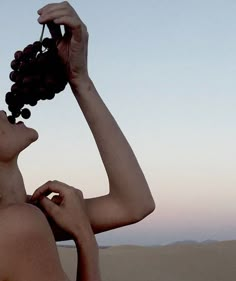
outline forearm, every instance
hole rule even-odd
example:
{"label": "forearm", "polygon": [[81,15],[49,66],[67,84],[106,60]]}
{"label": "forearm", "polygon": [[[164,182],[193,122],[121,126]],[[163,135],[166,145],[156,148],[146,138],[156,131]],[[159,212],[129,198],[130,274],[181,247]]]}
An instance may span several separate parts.
{"label": "forearm", "polygon": [[130,146],[116,122],[99,95],[90,79],[89,78],[82,82],[80,81],[72,86],[72,90],[79,105],[85,117],[93,135],[100,153],[103,162],[108,176],[110,188],[110,195],[120,200],[131,208],[131,213],[133,208],[138,208],[142,213],[142,210],[149,212],[154,208],[154,202],[147,183],[142,171]]}
{"label": "forearm", "polygon": [[[91,233],[88,237],[81,242],[81,237],[78,239],[73,240],[76,242],[78,260],[77,267],[77,276],[76,281],[101,281],[100,271],[99,266],[99,251],[98,246],[96,240],[92,235]],[[92,229],[91,232],[92,234]]]}

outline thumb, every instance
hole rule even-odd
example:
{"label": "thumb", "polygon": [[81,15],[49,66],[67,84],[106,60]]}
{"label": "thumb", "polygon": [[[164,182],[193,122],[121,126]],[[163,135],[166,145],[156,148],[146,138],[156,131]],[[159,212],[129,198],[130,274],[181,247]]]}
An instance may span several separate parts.
{"label": "thumb", "polygon": [[58,210],[60,210],[60,207],[53,202],[48,198],[43,196],[39,201],[40,206],[43,207],[43,208],[49,216],[53,218],[58,214]]}

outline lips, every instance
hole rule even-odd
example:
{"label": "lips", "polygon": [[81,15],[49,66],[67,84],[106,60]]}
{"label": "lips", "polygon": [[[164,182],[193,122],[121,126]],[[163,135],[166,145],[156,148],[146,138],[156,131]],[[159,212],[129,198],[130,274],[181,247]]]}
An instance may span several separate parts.
{"label": "lips", "polygon": [[16,125],[23,124],[25,124],[21,121],[20,121],[16,123]]}

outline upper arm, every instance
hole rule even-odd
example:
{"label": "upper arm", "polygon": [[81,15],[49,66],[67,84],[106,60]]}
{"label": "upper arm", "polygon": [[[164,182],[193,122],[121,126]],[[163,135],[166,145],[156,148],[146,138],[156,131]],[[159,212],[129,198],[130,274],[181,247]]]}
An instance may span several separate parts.
{"label": "upper arm", "polygon": [[87,213],[89,217],[91,225],[93,229],[94,233],[98,233],[106,231],[127,225],[136,222],[133,215],[129,209],[125,208],[124,204],[114,197],[108,194],[104,196],[94,198],[86,199],[86,207]]}
{"label": "upper arm", "polygon": [[[87,215],[88,215],[93,231],[95,234],[99,233],[120,227],[136,222],[132,213],[119,202],[109,195],[102,196],[93,198],[85,199]],[[49,218],[49,222],[55,238],[58,241],[72,240],[72,237],[51,220]],[[76,216],[76,214],[73,215]]]}
{"label": "upper arm", "polygon": [[68,280],[62,268],[57,250],[56,244],[49,226],[45,217],[40,210],[32,206],[26,205],[15,208],[15,210],[9,210],[8,214],[6,213],[8,217],[8,222],[3,233],[1,235],[2,238],[0,243],[1,249],[1,253],[5,255],[6,260],[10,261],[8,268],[6,264],[8,280],[15,281],[68,281]]}
{"label": "upper arm", "polygon": [[[135,217],[135,215],[117,199],[113,197],[108,194],[103,196],[93,198],[85,199],[86,210],[94,233],[96,234],[107,231],[117,228],[135,223],[141,219]],[[72,237],[51,220],[49,220],[50,225],[52,229],[54,236],[57,241],[63,241],[72,239]]]}

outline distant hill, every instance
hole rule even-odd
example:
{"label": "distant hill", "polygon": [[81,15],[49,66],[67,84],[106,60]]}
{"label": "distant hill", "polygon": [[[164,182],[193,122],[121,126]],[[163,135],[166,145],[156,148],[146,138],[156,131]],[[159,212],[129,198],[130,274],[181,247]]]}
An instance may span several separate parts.
{"label": "distant hill", "polygon": [[204,244],[208,244],[220,242],[217,240],[206,240],[200,243]]}
{"label": "distant hill", "polygon": [[177,245],[187,245],[198,244],[199,242],[192,240],[184,240],[182,241],[176,241],[168,244],[168,246]]}
{"label": "distant hill", "polygon": [[201,244],[209,244],[219,242],[216,240],[206,240],[201,242],[193,240],[185,240],[181,241],[176,241],[172,243],[168,244],[168,246],[171,245],[169,246],[176,245],[186,245]]}

